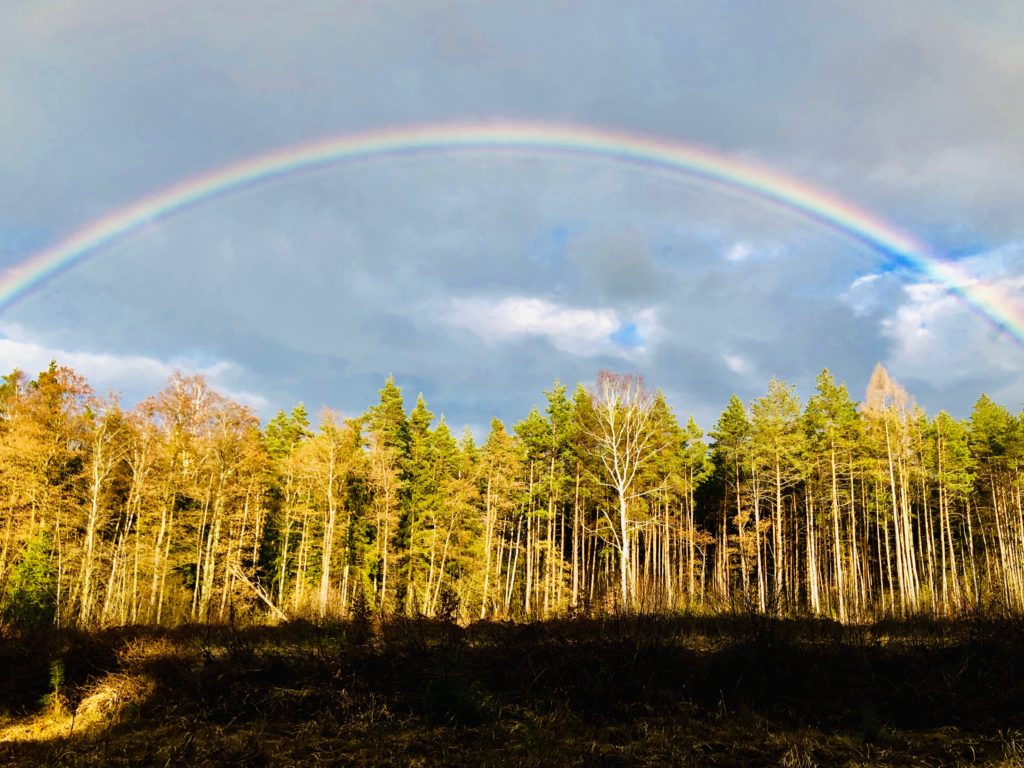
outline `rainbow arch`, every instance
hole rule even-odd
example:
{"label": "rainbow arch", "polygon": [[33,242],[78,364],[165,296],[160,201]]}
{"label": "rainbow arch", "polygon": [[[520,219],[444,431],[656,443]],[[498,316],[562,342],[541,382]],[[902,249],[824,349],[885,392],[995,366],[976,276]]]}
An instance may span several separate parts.
{"label": "rainbow arch", "polygon": [[416,153],[515,149],[601,157],[627,163],[645,165],[713,182],[757,197],[811,219],[867,245],[899,263],[908,264],[957,296],[1024,346],[1024,311],[999,287],[975,279],[954,263],[939,258],[931,249],[880,218],[829,193],[767,167],[695,146],[645,136],[581,126],[532,122],[502,121],[447,123],[374,130],[315,141],[251,157],[180,182],[100,218],[0,274],[0,313],[49,279],[107,245],[186,208],[256,184],[326,166],[365,159]]}

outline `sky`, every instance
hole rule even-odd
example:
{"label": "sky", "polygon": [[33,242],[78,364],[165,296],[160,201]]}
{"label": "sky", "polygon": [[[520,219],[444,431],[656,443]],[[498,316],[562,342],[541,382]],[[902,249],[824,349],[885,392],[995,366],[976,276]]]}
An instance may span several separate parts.
{"label": "sky", "polygon": [[[189,207],[94,252],[0,312],[0,368],[39,371],[53,358],[87,375],[98,392],[116,391],[127,406],[160,389],[174,371],[204,374],[215,387],[267,417],[298,402],[355,416],[375,401],[386,376],[393,373],[411,407],[418,392],[453,426],[483,434],[494,415],[514,424],[556,379],[570,386],[593,382],[599,369],[638,373],[665,394],[678,413],[710,428],[733,392],[747,400],[763,395],[772,376],[791,382],[805,401],[825,366],[860,399],[874,363],[882,362],[927,411],[966,416],[982,391],[1017,412],[1024,408],[1024,348],[928,276],[810,219],[701,179],[603,158],[525,149],[384,156],[263,183]],[[442,122],[543,121],[653,137],[772,168],[871,213],[1024,305],[1024,3],[1008,2],[613,2],[560,0],[493,2],[250,0],[14,0],[0,4],[0,270],[11,269],[88,224],[151,194],[222,166],[318,139]]]}

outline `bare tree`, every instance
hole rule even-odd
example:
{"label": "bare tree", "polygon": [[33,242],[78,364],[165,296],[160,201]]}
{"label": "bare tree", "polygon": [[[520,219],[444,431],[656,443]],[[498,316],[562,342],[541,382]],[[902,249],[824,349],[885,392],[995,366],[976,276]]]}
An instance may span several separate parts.
{"label": "bare tree", "polygon": [[644,388],[643,379],[638,375],[600,371],[592,397],[594,421],[588,428],[594,446],[593,450],[605,472],[606,479],[599,482],[615,490],[618,506],[618,521],[612,521],[612,529],[615,534],[615,545],[620,555],[620,582],[623,607],[628,610],[630,603],[629,589],[631,561],[629,504],[637,495],[632,490],[639,471],[661,448],[655,430],[651,430],[654,396]]}

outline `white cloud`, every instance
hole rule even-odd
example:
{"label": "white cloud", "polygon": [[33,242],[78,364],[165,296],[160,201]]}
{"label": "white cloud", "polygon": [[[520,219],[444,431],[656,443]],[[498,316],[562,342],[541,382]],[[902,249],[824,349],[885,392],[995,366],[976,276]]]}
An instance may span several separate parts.
{"label": "white cloud", "polygon": [[15,325],[5,325],[0,330],[0,370],[7,372],[17,368],[32,376],[48,367],[52,360],[69,367],[86,377],[96,391],[126,391],[154,393],[164,386],[169,377],[176,372],[188,375],[201,374],[220,392],[235,401],[259,411],[269,404],[261,394],[234,388],[230,382],[238,377],[242,370],[236,363],[221,360],[207,363],[184,357],[166,360],[144,355],[128,355],[89,351],[60,349],[32,339],[24,329]]}
{"label": "white cloud", "polygon": [[748,242],[744,241],[740,241],[733,244],[728,250],[725,255],[725,259],[730,262],[737,263],[745,261],[752,255],[754,251],[753,246]]}
{"label": "white cloud", "polygon": [[[897,376],[912,376],[928,382],[939,389],[981,381],[992,382],[986,389],[988,395],[1017,407],[1024,396],[1024,349],[990,321],[971,311],[963,301],[935,282],[921,282],[904,286],[905,301],[882,321],[881,330],[893,343],[887,363]],[[1001,249],[976,255],[962,261],[968,273],[981,276],[970,285],[974,291],[990,289],[997,295],[1020,306],[1024,305],[1024,283],[1014,263],[1021,250]]]}
{"label": "white cloud", "polygon": [[[491,342],[528,337],[543,337],[561,351],[583,356],[614,354],[625,356],[632,352],[643,350],[649,334],[653,333],[656,327],[655,312],[649,308],[640,312],[634,319],[626,319],[613,309],[595,309],[566,307],[543,299],[528,297],[509,297],[498,300],[479,298],[456,298],[451,302],[448,314],[444,318],[449,324],[469,329],[485,341]],[[630,345],[616,344],[612,337],[626,326],[632,326],[641,343]]]}
{"label": "white cloud", "polygon": [[850,291],[856,291],[867,287],[879,280],[883,276],[877,272],[857,277],[850,285]]}
{"label": "white cloud", "polygon": [[728,368],[735,373],[739,375],[747,375],[753,371],[753,366],[751,362],[741,355],[727,352],[722,354],[722,358]]}
{"label": "white cloud", "polygon": [[[947,380],[963,376],[975,377],[983,371],[994,373],[1024,368],[1024,352],[987,320],[980,322],[977,317],[968,311],[964,303],[940,285],[933,283],[918,283],[905,287],[906,302],[882,322],[882,333],[896,343],[891,354],[892,359],[922,375]],[[1011,281],[1001,281],[1000,285],[1006,288]]]}
{"label": "white cloud", "polygon": [[[951,355],[966,356],[975,362],[968,367],[973,370],[995,363],[1003,370],[1009,361],[1016,360],[1015,368],[1024,364],[1024,356],[1018,348],[1014,354],[1001,353],[1007,347],[1008,337],[996,330],[989,316],[982,322],[977,322],[964,301],[952,294],[939,282],[929,281],[911,284],[904,287],[905,302],[882,323],[883,333],[896,341],[898,353],[923,365],[934,364],[936,358],[948,360]],[[1024,259],[1024,244],[1012,243],[997,249],[976,254],[959,261],[958,266],[970,278],[966,285],[977,301],[984,305],[986,314],[993,312],[1018,324],[1021,313],[1017,308],[1024,305],[1024,277],[1020,273],[1021,263]]]}
{"label": "white cloud", "polygon": [[852,308],[856,316],[861,317],[869,314],[878,308],[882,302],[886,292],[882,283],[884,275],[879,273],[871,273],[857,277],[851,284],[846,291],[840,294],[840,298]]}

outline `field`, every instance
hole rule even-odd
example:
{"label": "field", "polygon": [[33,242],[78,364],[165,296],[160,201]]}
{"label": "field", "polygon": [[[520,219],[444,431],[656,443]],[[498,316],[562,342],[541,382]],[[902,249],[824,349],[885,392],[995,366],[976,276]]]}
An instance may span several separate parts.
{"label": "field", "polygon": [[778,620],[751,616],[580,619],[521,624],[479,622],[466,627],[442,621],[366,619],[323,626],[294,622],[272,627],[191,626],[174,629],[134,628],[87,634],[69,632],[5,636],[0,647],[0,708],[0,765],[236,765],[488,765],[927,766],[956,764],[1024,766],[1024,625],[1017,621],[970,619],[952,622],[926,620],[847,627],[823,620]]}

